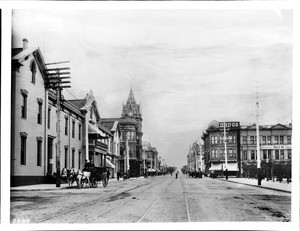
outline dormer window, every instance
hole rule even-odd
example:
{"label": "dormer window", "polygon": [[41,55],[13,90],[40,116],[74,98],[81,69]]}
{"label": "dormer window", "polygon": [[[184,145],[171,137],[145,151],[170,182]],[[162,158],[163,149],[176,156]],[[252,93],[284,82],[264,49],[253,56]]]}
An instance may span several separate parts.
{"label": "dormer window", "polygon": [[32,61],[30,66],[31,76],[31,83],[35,84],[36,80],[36,65],[35,61]]}

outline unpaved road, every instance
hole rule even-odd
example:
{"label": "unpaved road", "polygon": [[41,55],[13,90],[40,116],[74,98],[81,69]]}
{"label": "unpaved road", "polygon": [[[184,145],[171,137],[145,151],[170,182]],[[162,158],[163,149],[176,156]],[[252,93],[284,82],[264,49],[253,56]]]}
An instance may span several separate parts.
{"label": "unpaved road", "polygon": [[209,178],[197,179],[182,175],[177,179],[169,175],[146,179],[142,178],[110,182],[107,188],[100,186],[96,188],[71,189],[36,191],[12,191],[11,196],[11,222],[18,220],[33,223],[125,223],[148,222],[179,222],[224,221],[290,221],[291,215],[291,194],[272,190],[238,184]]}

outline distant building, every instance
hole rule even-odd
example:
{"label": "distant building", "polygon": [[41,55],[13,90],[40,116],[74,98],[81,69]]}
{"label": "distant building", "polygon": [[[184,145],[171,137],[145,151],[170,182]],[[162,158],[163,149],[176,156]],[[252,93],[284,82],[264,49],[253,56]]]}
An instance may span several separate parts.
{"label": "distant building", "polygon": [[188,170],[186,171],[192,172],[196,171],[197,172],[204,172],[205,170],[204,160],[203,149],[203,145],[196,141],[190,146],[188,155],[187,156],[187,166]]}
{"label": "distant building", "polygon": [[[120,152],[120,156],[118,160],[118,171],[122,174],[128,171],[126,168],[129,168],[130,176],[139,176],[143,174],[142,151],[142,134],[143,136],[142,127],[142,119],[141,108],[140,104],[136,103],[132,89],[131,88],[126,104],[122,108],[122,113],[120,118],[103,118],[102,120],[104,124],[112,123],[110,121],[118,121],[118,129],[120,133],[119,139],[120,147],[119,145]],[[112,127],[109,124],[108,127]],[[129,157],[127,161],[127,156]]]}
{"label": "distant building", "polygon": [[121,167],[119,166],[121,165],[120,160],[120,143],[121,135],[119,123],[119,119],[113,119],[107,118],[103,119],[103,117],[101,120],[101,124],[107,127],[111,132],[113,136],[113,142],[111,147],[112,147],[109,152],[109,156],[111,157],[111,163],[115,165],[115,169],[111,169],[111,176],[113,179],[116,175],[117,177],[117,172],[119,172]]}
{"label": "distant building", "polygon": [[158,156],[158,152],[156,148],[152,146],[150,142],[144,141],[143,143],[143,147],[145,155],[145,167],[146,171],[151,172],[158,172],[159,170],[160,165]]}
{"label": "distant building", "polygon": [[141,105],[137,104],[133,94],[133,92],[131,88],[126,104],[123,107],[122,113],[120,121],[121,139],[121,154],[123,150],[123,157],[128,148],[129,156],[130,176],[140,176],[142,173],[142,134],[143,136],[142,129],[142,122]]}
{"label": "distant building", "polygon": [[[275,125],[259,125],[260,143],[260,150],[261,168],[263,176],[268,178],[284,176],[285,177],[291,177],[292,142],[292,125],[290,124],[286,125],[279,124]],[[243,176],[250,177],[255,177],[257,173],[257,151],[256,144],[257,140],[256,133],[256,125],[254,124],[249,126],[239,125],[239,122],[229,122],[227,127],[226,125],[227,147],[227,158],[228,162],[227,166],[229,175]],[[204,151],[206,170],[207,173],[213,173],[219,176],[224,176],[225,166],[224,146],[223,138],[224,134],[222,124],[217,121],[212,121],[202,136],[204,143]]]}
{"label": "distant building", "polygon": [[[215,175],[222,176],[224,175],[226,170],[225,165],[225,146],[223,140],[224,135],[224,131],[222,127],[219,122],[214,120],[209,125],[205,132],[203,133],[202,138],[204,142],[204,153],[206,169],[206,172],[213,172]],[[238,126],[230,127],[226,128],[227,146],[227,170],[229,175],[237,176],[239,172],[239,162],[240,146],[239,142],[240,138],[239,129],[239,124]]]}
{"label": "distant building", "polygon": [[[261,165],[262,173],[264,177],[272,178],[276,176],[282,175],[285,177],[290,177],[291,175],[292,144],[292,124],[284,125],[278,124],[276,125],[263,125],[259,126],[260,144],[260,153]],[[256,173],[256,167],[257,153],[256,146],[257,142],[256,131],[256,125],[255,124],[248,126],[241,126],[241,132],[240,130],[241,138],[241,151],[242,173],[243,176],[253,177]]]}

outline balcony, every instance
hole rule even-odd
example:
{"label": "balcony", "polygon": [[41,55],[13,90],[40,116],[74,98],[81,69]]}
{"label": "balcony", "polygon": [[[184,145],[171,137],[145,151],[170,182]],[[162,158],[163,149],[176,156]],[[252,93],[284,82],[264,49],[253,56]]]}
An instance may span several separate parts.
{"label": "balcony", "polygon": [[105,144],[99,141],[95,140],[89,140],[89,148],[91,149],[95,148],[94,149],[102,150],[103,151],[107,151],[108,149],[108,145]]}

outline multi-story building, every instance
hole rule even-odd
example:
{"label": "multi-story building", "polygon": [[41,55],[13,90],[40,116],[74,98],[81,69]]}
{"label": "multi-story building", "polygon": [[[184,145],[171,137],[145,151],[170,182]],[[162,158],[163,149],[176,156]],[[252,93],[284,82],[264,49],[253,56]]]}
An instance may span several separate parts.
{"label": "multi-story building", "polygon": [[[276,125],[263,125],[259,126],[260,156],[262,173],[264,177],[271,178],[275,176],[283,175],[290,178],[291,174],[292,143],[292,125],[290,124],[286,125],[278,124]],[[257,161],[257,151],[256,144],[257,146],[256,126],[255,124],[248,126],[241,126],[240,135],[241,133],[241,148],[242,176],[252,176],[256,175]]]}
{"label": "multi-story building", "polygon": [[111,169],[112,172],[111,173],[112,178],[114,178],[120,170],[120,164],[121,164],[119,160],[120,160],[120,138],[121,134],[119,125],[119,121],[118,119],[102,118],[101,120],[101,124],[107,127],[111,132],[113,136],[111,148],[109,152],[109,156],[111,157],[111,163],[115,165],[115,169]]}
{"label": "multi-story building", "polygon": [[[259,126],[260,142],[260,156],[262,173],[264,177],[272,177],[280,175],[290,177],[291,173],[292,143],[292,125],[290,124],[286,125],[278,124],[276,125],[263,125]],[[245,125],[240,126],[238,122],[226,122],[227,160],[228,162],[227,167],[229,175],[246,176],[255,176],[257,173],[257,148],[256,144],[257,140],[256,133],[256,125],[245,126]],[[202,136],[204,143],[204,156],[207,173],[213,173],[217,175],[224,175],[225,167],[225,161],[224,150],[225,146],[224,141],[223,123],[216,121],[212,121]]]}
{"label": "multi-story building", "polygon": [[108,161],[106,156],[109,156],[110,150],[111,149],[113,136],[108,128],[101,124],[100,119],[100,114],[98,110],[96,102],[92,91],[90,91],[84,99],[68,100],[69,103],[75,108],[79,110],[84,115],[83,138],[83,148],[85,156],[84,157],[88,160],[92,160],[97,167],[105,167]]}
{"label": "multi-story building", "polygon": [[204,166],[204,164],[203,145],[196,141],[190,146],[188,155],[187,156],[187,167],[189,172],[202,172],[205,170]]}
{"label": "multi-story building", "polygon": [[[136,103],[133,92],[131,88],[127,102],[123,107],[122,114],[119,123],[121,134],[121,140],[120,144],[121,156],[120,163],[121,161],[121,172],[125,172],[130,171],[130,176],[139,176],[143,173],[142,164],[142,121],[141,106]],[[124,165],[124,161],[127,161],[127,165]],[[124,166],[127,166],[127,169],[125,171]],[[128,161],[126,155],[130,157]]]}
{"label": "multi-story building", "polygon": [[158,152],[156,148],[157,147],[153,147],[150,142],[144,141],[143,142],[143,148],[145,155],[145,167],[146,171],[151,172],[158,172],[159,168],[158,159]]}
{"label": "multi-story building", "polygon": [[[99,123],[100,116],[92,93],[88,93],[84,100],[64,100],[62,95],[60,100],[61,104],[60,117],[57,116],[57,98],[56,92],[46,88],[47,81],[49,77],[46,64],[39,48],[28,48],[28,39],[23,39],[23,48],[16,48],[12,49],[12,80],[11,103],[11,186],[34,184],[48,182],[53,176],[56,171],[57,156],[59,155],[60,169],[73,167],[82,169],[84,164],[84,159],[93,159],[95,164],[106,165],[106,155],[108,151],[108,140],[113,137],[110,131]],[[60,135],[60,145],[58,145],[57,137],[58,131]]]}
{"label": "multi-story building", "polygon": [[237,175],[239,171],[239,160],[240,146],[239,142],[240,138],[239,129],[239,122],[234,122],[226,123],[226,132],[227,158],[227,166],[225,166],[225,151],[224,134],[223,123],[213,120],[209,125],[205,132],[203,133],[202,138],[204,142],[204,153],[206,169],[206,173],[210,172],[220,176],[225,174],[226,168],[229,175]]}

